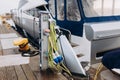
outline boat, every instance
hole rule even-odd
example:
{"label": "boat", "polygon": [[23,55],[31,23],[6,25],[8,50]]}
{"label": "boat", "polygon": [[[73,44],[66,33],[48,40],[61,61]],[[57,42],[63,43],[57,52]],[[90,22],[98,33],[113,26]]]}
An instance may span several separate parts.
{"label": "boat", "polygon": [[[115,49],[119,49],[120,47],[120,42],[119,44],[120,38],[120,12],[120,8],[118,5],[119,1],[111,0],[86,0],[41,0],[35,1],[35,2],[31,0],[32,1],[25,1],[25,3],[21,3],[18,9],[15,9],[11,11],[13,16],[14,17],[12,17],[15,23],[18,27],[18,31],[22,32],[26,37],[31,37],[33,41],[34,42],[38,44],[39,42],[39,33],[40,33],[39,29],[40,23],[40,17],[39,12],[42,11],[49,11],[52,16],[53,19],[56,20],[56,24],[61,28],[66,29],[64,30],[69,30],[71,34],[70,42],[76,44],[75,48],[74,46],[73,48],[77,56],[78,54],[83,55],[77,59],[81,62],[79,63],[89,63],[90,65],[93,64],[97,63],[101,61],[102,57],[105,53]],[[109,6],[108,4],[109,1]]]}

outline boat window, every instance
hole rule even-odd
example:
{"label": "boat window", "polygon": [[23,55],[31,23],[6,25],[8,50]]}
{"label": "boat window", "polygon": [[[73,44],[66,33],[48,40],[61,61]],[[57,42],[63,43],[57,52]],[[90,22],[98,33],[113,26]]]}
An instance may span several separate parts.
{"label": "boat window", "polygon": [[67,20],[74,21],[80,21],[80,19],[81,19],[79,10],[77,0],[67,0]]}
{"label": "boat window", "polygon": [[55,0],[49,0],[49,9],[53,17],[55,17]]}
{"label": "boat window", "polygon": [[23,12],[29,15],[31,15],[35,17],[39,17],[39,15],[38,11],[40,11],[36,8],[33,8],[33,9],[25,11]]}
{"label": "boat window", "polygon": [[105,16],[109,16],[120,15],[120,3],[119,5],[120,1],[120,0],[82,0],[82,3],[84,11],[86,17],[90,17]]}
{"label": "boat window", "polygon": [[57,19],[60,20],[64,20],[64,0],[57,0]]}
{"label": "boat window", "polygon": [[26,14],[29,15],[31,15],[31,10],[22,11]]}
{"label": "boat window", "polygon": [[41,10],[44,11],[46,10],[44,6],[40,6],[35,9],[38,9],[40,12]]}
{"label": "boat window", "polygon": [[29,15],[29,12],[28,11],[24,11],[22,12]]}

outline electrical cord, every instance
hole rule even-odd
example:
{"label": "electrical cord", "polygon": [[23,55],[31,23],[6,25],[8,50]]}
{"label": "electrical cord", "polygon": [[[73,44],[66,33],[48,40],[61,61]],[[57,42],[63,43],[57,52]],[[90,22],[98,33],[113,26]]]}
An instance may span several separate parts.
{"label": "electrical cord", "polygon": [[22,55],[24,57],[31,57],[35,56],[39,54],[39,51],[29,51],[27,52],[22,52],[21,56]]}
{"label": "electrical cord", "polygon": [[97,77],[99,73],[102,69],[103,67],[102,63],[100,63],[96,71],[94,78],[94,80],[97,80]]}
{"label": "electrical cord", "polygon": [[[63,63],[63,57],[61,61],[58,61],[58,64],[57,61],[56,62],[54,58],[56,58],[54,56],[56,52],[58,52],[59,49],[57,41],[57,37],[55,29],[55,22],[51,21],[50,22],[50,35],[48,37],[48,61],[49,67],[55,69],[56,71],[61,72],[62,70],[69,74],[71,76],[72,75],[65,65]],[[60,55],[60,54],[59,53],[59,55]]]}

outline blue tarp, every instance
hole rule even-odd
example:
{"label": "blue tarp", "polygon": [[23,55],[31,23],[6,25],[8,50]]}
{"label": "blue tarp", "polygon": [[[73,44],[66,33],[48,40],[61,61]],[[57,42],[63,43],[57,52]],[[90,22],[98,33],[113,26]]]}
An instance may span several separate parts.
{"label": "blue tarp", "polygon": [[104,55],[102,59],[102,62],[104,66],[111,70],[111,69],[115,68],[119,68],[120,70],[120,49],[115,49],[115,50],[108,52],[105,54]]}

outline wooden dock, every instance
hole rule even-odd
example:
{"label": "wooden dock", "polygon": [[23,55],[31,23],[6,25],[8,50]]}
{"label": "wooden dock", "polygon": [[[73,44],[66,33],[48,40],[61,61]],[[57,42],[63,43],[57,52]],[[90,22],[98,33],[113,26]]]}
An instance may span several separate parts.
{"label": "wooden dock", "polygon": [[[20,65],[16,65],[19,61],[17,63],[17,59],[22,61],[22,58],[18,59],[18,58],[15,60],[15,55],[19,55],[20,57],[20,55],[18,52],[17,54],[15,53],[17,49],[18,48],[15,48],[3,49],[1,42],[0,45],[0,63],[1,63],[0,65],[5,65],[3,64],[7,62],[10,66],[6,65],[7,66],[0,67],[0,80],[69,80],[66,77],[61,74],[58,74],[52,73],[46,70],[45,71],[41,71],[39,65],[39,55],[31,58],[30,57],[29,62],[28,64],[23,62],[23,65],[21,62]],[[20,36],[14,29],[3,26],[5,25],[0,25],[0,34],[9,34],[14,33],[18,35],[16,36]],[[11,62],[12,58],[15,61],[12,62]],[[10,65],[11,63],[13,64],[12,66]],[[13,62],[14,62],[16,63],[14,65]],[[5,37],[7,36],[3,36],[1,37]],[[4,55],[5,57],[5,58],[3,57]],[[11,56],[13,57],[9,58]],[[0,40],[2,40],[1,38]],[[5,56],[9,56],[7,57]],[[1,58],[2,57],[4,58]],[[26,59],[25,60],[26,62]],[[27,60],[28,62],[28,59]]]}
{"label": "wooden dock", "polygon": [[[18,47],[14,47],[13,45],[8,43],[10,40],[10,39],[14,39],[18,37],[20,37],[19,33],[17,33],[14,29],[9,27],[5,27],[5,25],[0,25],[0,80],[71,80],[67,78],[69,77],[66,77],[61,74],[56,74],[51,72],[47,70],[43,71],[40,70],[39,63],[39,55],[34,57],[28,58],[26,58],[22,57],[18,50]],[[107,76],[110,76],[111,80],[119,80],[120,77],[117,76],[117,79],[116,76],[116,75],[107,70],[108,71],[104,71],[107,69],[103,68],[101,72],[99,74],[97,80],[108,80],[106,76],[102,74],[107,74]],[[90,79],[86,78],[80,78],[80,76],[74,77],[74,80],[93,80],[96,70],[99,64],[95,65],[94,67],[94,65],[88,70],[89,76],[90,74]],[[114,76],[115,76],[115,77],[111,77]],[[8,46],[9,45],[11,46]],[[2,66],[3,65],[5,66]]]}

